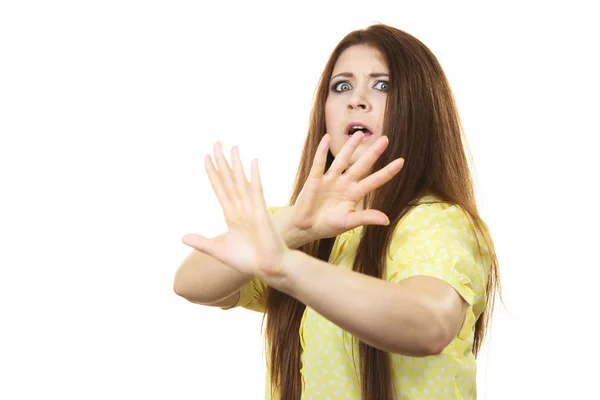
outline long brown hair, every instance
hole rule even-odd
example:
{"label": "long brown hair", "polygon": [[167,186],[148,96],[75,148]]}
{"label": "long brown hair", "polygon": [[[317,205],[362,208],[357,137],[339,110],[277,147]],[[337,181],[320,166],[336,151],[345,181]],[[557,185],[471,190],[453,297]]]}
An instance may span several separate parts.
{"label": "long brown hair", "polygon": [[[364,44],[378,49],[387,61],[390,78],[383,132],[389,139],[389,146],[373,167],[374,172],[398,157],[405,158],[404,168],[391,181],[369,194],[365,200],[365,207],[380,210],[389,216],[390,226],[364,226],[353,267],[354,271],[379,278],[383,277],[387,254],[395,226],[422,195],[432,194],[442,201],[459,206],[466,212],[485,240],[490,259],[487,284],[487,306],[476,323],[473,351],[476,357],[486,332],[496,292],[500,290],[498,264],[487,226],[479,216],[460,121],[450,85],[437,59],[423,43],[408,33],[383,24],[377,24],[362,30],[356,30],[345,36],[333,51],[320,78],[311,115],[309,128],[289,205],[294,204],[309,174],[319,141],[325,133],[325,104],[329,90],[329,81],[336,62],[342,52],[350,46]],[[267,319],[265,340],[269,349],[268,366],[271,382],[272,394],[283,400],[299,400],[301,393],[300,359],[301,351],[299,332],[301,320],[306,306],[292,297],[269,287],[267,295]],[[364,400],[390,400],[395,397],[389,358],[387,353],[359,341],[361,393]],[[300,250],[327,262],[336,238],[327,238],[304,245]],[[334,159],[330,152],[327,169]]]}

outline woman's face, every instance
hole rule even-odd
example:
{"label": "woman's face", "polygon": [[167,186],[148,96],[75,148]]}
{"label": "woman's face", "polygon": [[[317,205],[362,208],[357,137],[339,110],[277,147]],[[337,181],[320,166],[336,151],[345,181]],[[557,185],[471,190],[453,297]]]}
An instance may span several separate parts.
{"label": "woman's face", "polygon": [[365,153],[377,138],[381,137],[389,83],[389,70],[380,52],[375,48],[364,45],[355,45],[342,52],[335,65],[333,71],[328,95],[325,105],[325,114],[326,132],[331,135],[330,151],[335,157],[353,133],[360,127],[364,128],[364,137],[349,162],[350,166]]}

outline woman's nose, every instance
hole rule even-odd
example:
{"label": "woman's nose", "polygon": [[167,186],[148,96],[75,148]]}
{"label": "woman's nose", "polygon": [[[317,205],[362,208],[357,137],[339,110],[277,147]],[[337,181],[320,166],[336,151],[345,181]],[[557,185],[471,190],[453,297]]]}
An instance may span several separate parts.
{"label": "woman's nose", "polygon": [[348,103],[348,110],[362,109],[364,111],[370,110],[370,104],[365,95],[363,91],[355,90],[351,96]]}

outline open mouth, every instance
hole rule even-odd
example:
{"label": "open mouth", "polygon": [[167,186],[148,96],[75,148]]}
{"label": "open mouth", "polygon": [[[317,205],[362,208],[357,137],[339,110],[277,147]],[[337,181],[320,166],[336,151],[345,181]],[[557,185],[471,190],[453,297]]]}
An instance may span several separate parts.
{"label": "open mouth", "polygon": [[363,133],[365,138],[372,135],[373,133],[371,129],[365,124],[358,122],[350,122],[346,127],[345,131],[346,135],[350,137],[351,136],[360,131]]}

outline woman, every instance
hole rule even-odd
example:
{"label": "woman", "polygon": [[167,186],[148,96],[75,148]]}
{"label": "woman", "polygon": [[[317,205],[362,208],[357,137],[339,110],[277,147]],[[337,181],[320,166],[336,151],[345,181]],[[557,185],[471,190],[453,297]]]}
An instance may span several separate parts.
{"label": "woman", "polygon": [[349,33],[334,50],[321,77],[294,189],[288,206],[266,208],[256,160],[252,162],[250,183],[245,177],[237,147],[232,148],[230,168],[217,142],[214,151],[216,168],[208,154],[204,165],[221,204],[229,232],[211,240],[195,234],[183,236],[183,243],[195,248],[178,269],[174,285],[175,292],[191,301],[228,309],[238,306],[266,313],[268,398],[287,400],[341,398],[374,400],[431,398],[476,399],[476,355],[482,343],[499,284],[497,261],[489,232],[478,214],[458,116],[450,87],[436,58],[416,37],[382,24]]}

